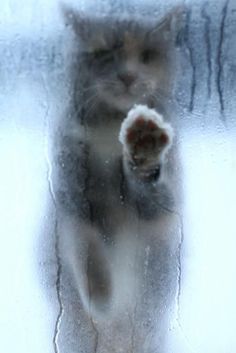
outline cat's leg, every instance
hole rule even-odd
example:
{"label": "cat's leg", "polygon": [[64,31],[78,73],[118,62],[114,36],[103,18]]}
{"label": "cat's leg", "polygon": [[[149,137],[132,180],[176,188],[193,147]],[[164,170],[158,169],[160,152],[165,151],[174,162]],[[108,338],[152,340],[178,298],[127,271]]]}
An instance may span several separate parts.
{"label": "cat's leg", "polygon": [[161,177],[162,168],[166,159],[166,155],[172,144],[173,138],[173,130],[170,124],[166,123],[161,115],[157,113],[154,109],[150,109],[146,106],[138,105],[129,111],[128,115],[123,122],[121,127],[119,139],[123,146],[123,157],[125,172],[131,178],[144,183],[157,182]]}
{"label": "cat's leg", "polygon": [[92,316],[101,316],[110,308],[111,300],[111,285],[110,272],[107,260],[107,253],[99,232],[93,227],[91,225],[81,221],[76,217],[68,215],[62,215],[60,218],[59,235],[60,233],[61,249],[65,262],[69,267],[74,277],[74,284],[79,294],[85,310]]}

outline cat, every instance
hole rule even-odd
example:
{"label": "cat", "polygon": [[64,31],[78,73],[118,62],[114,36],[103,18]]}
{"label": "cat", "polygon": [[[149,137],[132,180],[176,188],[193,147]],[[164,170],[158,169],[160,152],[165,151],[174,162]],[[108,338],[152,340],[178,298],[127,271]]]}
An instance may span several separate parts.
{"label": "cat", "polygon": [[[168,175],[173,174],[175,159],[175,138],[168,109],[174,85],[174,79],[177,66],[176,41],[179,28],[180,8],[175,8],[158,21],[150,17],[136,19],[131,16],[87,16],[65,7],[63,11],[66,23],[74,34],[72,62],[70,74],[72,85],[73,96],[69,111],[59,129],[56,152],[56,165],[57,175],[54,182],[58,207],[62,212],[64,219],[62,227],[62,252],[72,270],[78,291],[84,308],[90,316],[95,318],[108,317],[125,312],[124,307],[130,307],[140,285],[138,278],[141,270],[146,271],[137,258],[138,253],[143,260],[157,246],[152,243],[152,236],[156,237],[158,245],[163,244],[158,256],[163,259],[163,254],[172,253],[172,258],[176,253],[176,240],[168,245],[167,215],[173,204],[173,186]],[[173,269],[166,259],[163,266],[164,276],[176,279],[176,265]]]}

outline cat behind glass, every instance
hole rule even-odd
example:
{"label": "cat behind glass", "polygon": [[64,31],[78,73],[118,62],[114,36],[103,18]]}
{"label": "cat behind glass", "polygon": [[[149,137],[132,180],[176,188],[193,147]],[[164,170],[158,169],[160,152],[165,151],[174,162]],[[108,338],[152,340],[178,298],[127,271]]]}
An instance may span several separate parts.
{"label": "cat behind glass", "polygon": [[[69,111],[61,126],[57,159],[59,165],[56,186],[56,193],[58,204],[64,215],[63,251],[73,273],[78,291],[84,308],[91,316],[116,315],[122,308],[131,306],[133,296],[139,289],[143,274],[142,262],[147,255],[146,246],[149,242],[152,249],[152,236],[156,233],[157,243],[161,242],[170,253],[175,248],[172,241],[162,239],[166,233],[164,229],[163,212],[171,208],[173,196],[169,175],[174,163],[174,132],[170,123],[171,117],[169,109],[177,64],[176,41],[180,10],[177,7],[158,20],[150,17],[114,16],[86,16],[71,9],[64,8],[66,23],[73,29],[74,37],[70,73],[73,96]],[[167,288],[176,274],[167,258],[163,260]]]}

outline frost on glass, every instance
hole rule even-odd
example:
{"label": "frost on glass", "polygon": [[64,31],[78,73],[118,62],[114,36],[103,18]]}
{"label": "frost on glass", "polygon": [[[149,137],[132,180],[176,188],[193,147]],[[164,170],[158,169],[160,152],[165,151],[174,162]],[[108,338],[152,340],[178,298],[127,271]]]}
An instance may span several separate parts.
{"label": "frost on glass", "polygon": [[[169,188],[161,187],[157,202],[153,202],[152,193],[146,200],[144,191],[134,207],[134,201],[138,193],[136,185],[123,179],[121,164],[114,164],[115,148],[108,152],[105,144],[118,145],[121,120],[117,122],[117,134],[111,135],[109,121],[98,131],[95,122],[96,140],[91,169],[85,156],[91,154],[87,145],[77,144],[78,137],[91,134],[85,123],[82,127],[72,123],[74,115],[82,113],[84,80],[75,80],[79,75],[77,50],[81,48],[73,31],[70,9],[74,8],[82,16],[103,20],[115,14],[125,21],[130,13],[141,22],[146,18],[160,19],[176,5],[176,1],[161,2],[151,1],[64,1],[63,5],[56,0],[24,1],[23,5],[18,1],[2,0],[0,7],[0,53],[1,57],[0,106],[0,159],[1,163],[0,184],[0,269],[1,279],[0,310],[1,344],[5,352],[128,353],[182,353],[197,352],[232,353],[236,348],[234,322],[236,313],[235,296],[234,214],[236,201],[235,110],[236,35],[235,31],[236,7],[234,0],[202,1],[185,1],[181,28],[176,39],[176,66],[174,92],[168,96],[156,96],[158,103],[167,103],[170,120],[158,104],[159,111],[172,126],[174,139],[171,150],[167,152],[169,167],[167,174],[170,181]],[[72,178],[64,182],[65,170],[72,172],[78,163],[82,166],[78,175],[78,189],[73,190]],[[96,158],[99,151],[107,152],[103,160]],[[130,212],[124,213],[123,208],[129,199]],[[120,197],[119,203],[113,193],[114,189]],[[95,109],[92,100],[88,109]],[[98,170],[103,162],[103,174]],[[81,200],[81,192],[88,196]],[[68,196],[71,189],[74,199]],[[142,104],[146,102],[144,93]],[[124,141],[122,133],[119,140]],[[134,80],[129,76],[126,81]]]}

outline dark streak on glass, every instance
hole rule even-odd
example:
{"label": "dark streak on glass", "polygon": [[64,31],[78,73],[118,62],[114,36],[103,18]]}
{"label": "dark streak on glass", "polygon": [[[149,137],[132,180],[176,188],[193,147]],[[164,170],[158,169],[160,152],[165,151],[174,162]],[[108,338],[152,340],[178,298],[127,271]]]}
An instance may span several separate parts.
{"label": "dark streak on glass", "polygon": [[210,35],[211,19],[209,15],[207,14],[206,9],[206,5],[205,3],[202,9],[202,16],[205,21],[204,28],[204,33],[206,45],[206,54],[208,70],[207,86],[208,90],[208,98],[212,97],[211,96],[211,88],[212,70],[212,66],[211,57],[212,51]]}
{"label": "dark streak on glass", "polygon": [[223,46],[225,34],[225,23],[228,9],[229,1],[230,0],[227,0],[222,10],[222,19],[220,24],[219,35],[219,42],[217,56],[217,61],[218,71],[216,81],[219,98],[220,108],[223,120],[224,120],[224,113],[225,107],[223,93],[222,81],[223,71]]}

